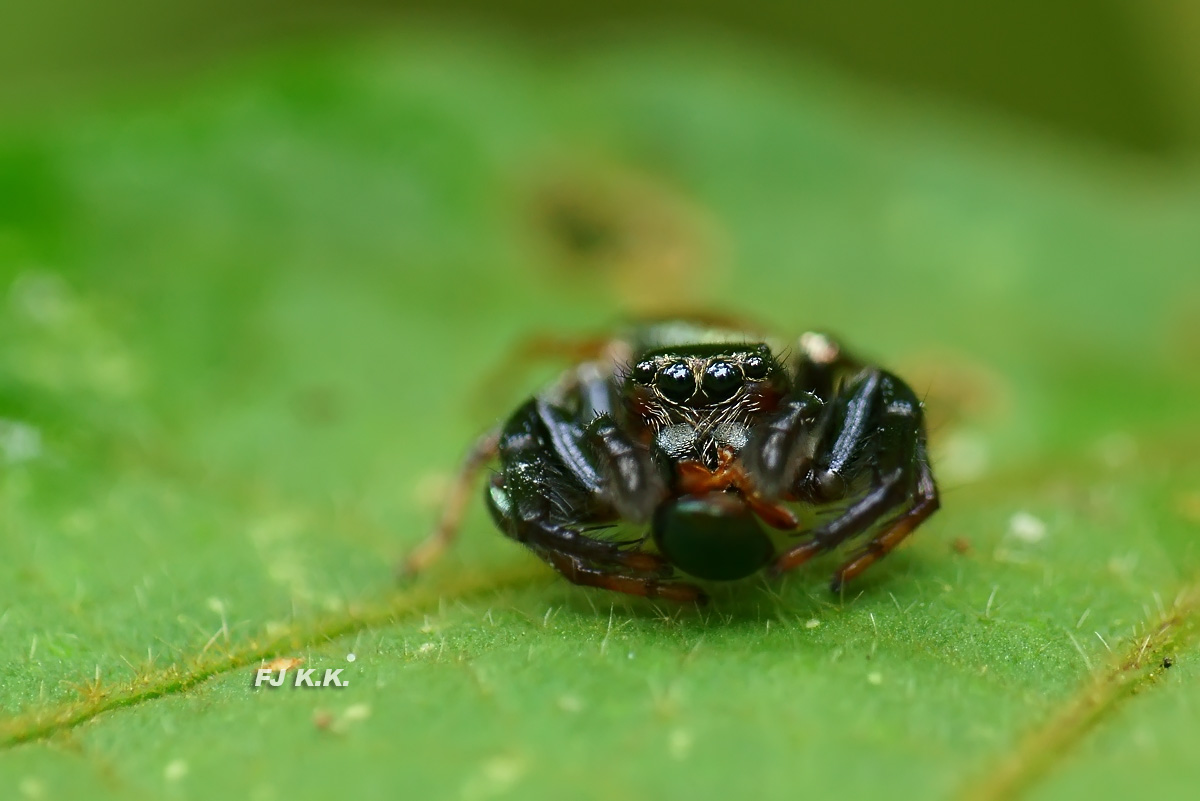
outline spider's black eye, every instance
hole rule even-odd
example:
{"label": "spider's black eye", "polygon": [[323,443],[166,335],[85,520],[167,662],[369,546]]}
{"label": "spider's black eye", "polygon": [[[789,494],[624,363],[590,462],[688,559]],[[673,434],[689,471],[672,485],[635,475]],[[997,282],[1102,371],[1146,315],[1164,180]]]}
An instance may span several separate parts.
{"label": "spider's black eye", "polygon": [[769,371],[769,365],[766,359],[759,355],[749,355],[743,362],[743,368],[747,377],[753,379],[760,379],[765,378]]}
{"label": "spider's black eye", "polygon": [[711,403],[721,402],[729,399],[737,392],[742,382],[741,375],[735,366],[725,361],[718,360],[709,364],[705,371],[702,384],[705,395]]}
{"label": "spider's black eye", "polygon": [[688,366],[682,362],[675,362],[663,369],[658,375],[657,386],[660,393],[669,400],[677,402],[684,402],[691,398],[696,389],[694,377]]}
{"label": "spider's black eye", "polygon": [[657,371],[653,361],[646,360],[637,363],[634,367],[632,373],[632,377],[636,383],[644,385],[652,385]]}

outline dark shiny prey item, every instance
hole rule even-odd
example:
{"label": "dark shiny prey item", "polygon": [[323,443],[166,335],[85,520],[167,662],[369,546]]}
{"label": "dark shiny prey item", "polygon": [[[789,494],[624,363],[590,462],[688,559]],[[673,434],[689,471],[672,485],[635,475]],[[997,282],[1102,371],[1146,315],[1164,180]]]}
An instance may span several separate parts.
{"label": "dark shiny prey item", "polygon": [[[853,359],[827,336],[809,333],[784,350],[745,332],[680,321],[655,324],[596,346],[590,355],[516,410],[500,428],[482,437],[470,452],[436,531],[405,562],[410,574],[428,565],[454,539],[476,473],[497,457],[500,467],[486,488],[486,502],[498,527],[576,584],[683,602],[706,600],[698,585],[677,579],[677,571],[705,580],[735,580],[765,569],[776,575],[854,538],[871,534],[832,577],[834,592],[894,548],[939,507],[938,492],[927,458],[922,405],[908,385],[891,373]],[[803,528],[795,512],[808,505],[823,512],[820,524]],[[604,537],[619,524],[635,527],[633,539]]]}

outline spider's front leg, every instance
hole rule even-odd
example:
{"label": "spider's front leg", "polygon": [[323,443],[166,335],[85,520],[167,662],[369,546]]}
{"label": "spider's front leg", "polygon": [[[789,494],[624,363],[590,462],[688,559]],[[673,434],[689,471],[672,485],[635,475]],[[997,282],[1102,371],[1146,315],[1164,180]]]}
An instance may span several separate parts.
{"label": "spider's front leg", "polygon": [[589,537],[584,530],[622,518],[644,523],[667,491],[647,450],[628,438],[605,413],[583,425],[544,400],[534,399],[508,422],[498,442],[503,473],[495,477],[488,488],[487,504],[497,524],[505,534],[530,548],[571,582],[640,596],[686,602],[707,600],[696,585],[669,579],[674,570],[662,556],[641,550],[621,548],[619,543]]}
{"label": "spider's front leg", "polygon": [[809,332],[797,340],[797,355],[791,366],[791,391],[758,427],[740,457],[759,494],[766,498],[796,500],[798,489],[812,467],[816,451],[837,411],[827,407],[826,401],[835,397],[835,389],[846,377],[862,370],[861,363],[844,352],[836,342],[824,334]]}
{"label": "spider's front leg", "polygon": [[808,539],[781,554],[770,570],[776,574],[790,570],[866,531],[889,515],[893,518],[835,572],[831,585],[835,591],[894,548],[938,508],[938,491],[927,459],[921,403],[901,379],[877,368],[865,366],[845,354],[830,338],[812,333],[800,339],[800,355],[794,367],[795,381],[792,393],[748,444],[743,460],[762,494],[822,505],[853,497],[854,501],[835,518],[811,534]]}
{"label": "spider's front leg", "polygon": [[939,508],[938,492],[927,457],[921,404],[910,388],[898,377],[876,368],[866,368],[842,386],[829,405],[828,415],[810,465],[797,488],[798,497],[815,504],[834,502],[853,495],[858,497],[836,517],[813,533],[809,539],[781,554],[772,569],[776,574],[797,567],[815,555],[832,549],[892,515],[892,519],[835,572],[830,586],[836,591],[894,548]]}

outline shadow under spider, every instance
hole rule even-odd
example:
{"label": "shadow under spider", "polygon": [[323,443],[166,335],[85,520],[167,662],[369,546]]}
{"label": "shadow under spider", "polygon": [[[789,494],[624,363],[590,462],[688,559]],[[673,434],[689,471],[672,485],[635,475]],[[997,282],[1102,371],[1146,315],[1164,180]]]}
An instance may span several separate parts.
{"label": "shadow under spider", "polygon": [[781,580],[759,575],[735,582],[698,582],[709,595],[709,602],[702,606],[607,593],[557,582],[550,585],[551,605],[575,613],[580,617],[606,618],[612,613],[625,619],[660,622],[669,626],[702,631],[719,626],[743,628],[749,625],[762,626],[769,621],[789,625],[816,618],[827,617],[831,611],[840,612],[858,604],[874,605],[885,602],[890,607],[895,601],[892,591],[896,582],[912,581],[915,562],[898,553],[886,568],[872,575],[860,578],[837,596],[829,591],[828,568],[837,564],[837,557],[827,557],[810,563],[805,571],[787,576]]}

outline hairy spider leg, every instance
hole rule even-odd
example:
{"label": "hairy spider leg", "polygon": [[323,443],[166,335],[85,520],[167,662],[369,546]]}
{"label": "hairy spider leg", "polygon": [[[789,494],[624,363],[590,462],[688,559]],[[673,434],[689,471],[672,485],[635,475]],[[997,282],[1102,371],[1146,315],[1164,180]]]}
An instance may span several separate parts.
{"label": "hairy spider leg", "polygon": [[793,489],[810,468],[816,444],[820,441],[823,428],[827,427],[831,418],[821,398],[807,391],[790,394],[758,427],[740,456],[744,472],[751,477],[758,496],[767,500],[795,500]]}
{"label": "hairy spider leg", "polygon": [[915,502],[913,506],[893,520],[881,532],[871,539],[836,571],[831,582],[831,590],[839,593],[844,583],[856,577],[876,561],[891,551],[939,508],[940,502],[937,488],[929,466],[922,452]]}
{"label": "hairy spider leg", "polygon": [[866,479],[869,489],[833,520],[814,532],[808,540],[780,554],[770,571],[777,574],[795,568],[817,554],[828,551],[871,527],[900,506],[904,510],[836,571],[830,584],[835,591],[893,549],[938,508],[938,493],[927,460],[920,402],[905,383],[888,373],[871,367],[840,387],[828,407],[830,416],[810,467],[797,489],[797,495],[815,504],[839,500]]}
{"label": "hairy spider leg", "polygon": [[568,580],[577,585],[595,587],[651,599],[663,599],[683,603],[694,602],[702,605],[708,601],[706,594],[696,585],[680,581],[661,580],[651,576],[630,575],[602,569],[588,564],[582,559],[559,552],[548,552],[540,555]]}
{"label": "hairy spider leg", "polygon": [[705,595],[697,586],[667,579],[674,570],[662,556],[593,537],[577,529],[581,526],[612,521],[617,516],[612,498],[653,495],[656,504],[666,493],[648,451],[630,440],[604,414],[583,425],[543,399],[530,400],[504,427],[498,448],[505,468],[488,486],[487,504],[500,529],[509,537],[525,545],[573,583],[648,597],[703,602]]}
{"label": "hairy spider leg", "polygon": [[753,476],[759,493],[766,498],[797,500],[795,488],[812,466],[817,447],[825,438],[825,432],[834,421],[834,411],[827,403],[837,396],[839,387],[864,371],[866,364],[848,352],[829,335],[809,331],[797,338],[794,355],[789,364],[790,390],[773,412],[762,421],[742,456],[746,472]]}
{"label": "hairy spider leg", "polygon": [[430,566],[452,545],[460,528],[464,513],[471,496],[471,488],[482,469],[497,455],[501,431],[499,426],[480,436],[472,446],[464,458],[446,499],[439,519],[432,533],[407,555],[400,565],[398,573],[403,577],[413,577]]}

